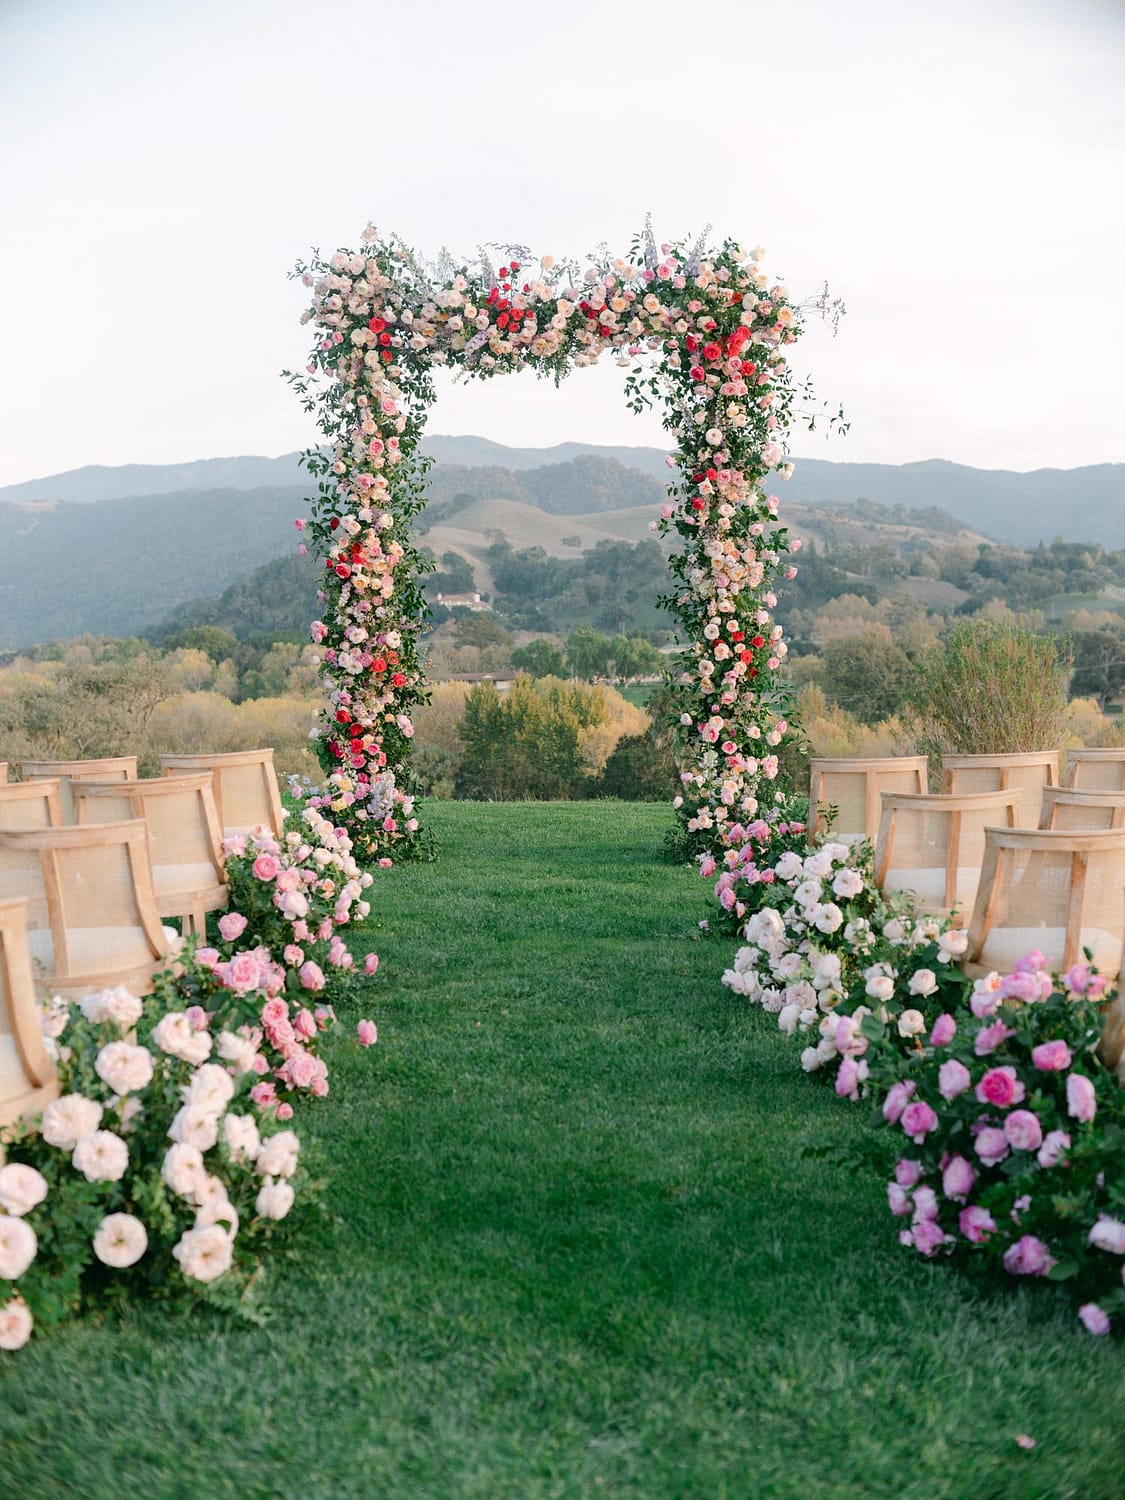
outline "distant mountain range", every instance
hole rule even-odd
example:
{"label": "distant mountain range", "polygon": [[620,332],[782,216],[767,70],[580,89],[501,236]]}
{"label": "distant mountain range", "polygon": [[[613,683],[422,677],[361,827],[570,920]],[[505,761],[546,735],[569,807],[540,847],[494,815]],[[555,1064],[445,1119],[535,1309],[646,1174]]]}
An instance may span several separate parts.
{"label": "distant mountain range", "polygon": [[[221,594],[255,569],[295,550],[293,518],[301,513],[310,484],[294,453],[275,458],[234,457],[174,465],[92,466],[0,489],[0,650],[81,633],[129,634],[158,625],[190,602]],[[483,566],[488,533],[510,528],[514,546],[542,544],[554,555],[572,555],[605,536],[639,540],[661,500],[668,473],[663,450],[568,443],[549,448],[511,448],[477,437],[434,436],[426,443],[436,462],[430,477],[430,500],[420,525],[434,551],[459,550]],[[776,488],[790,504],[848,504],[862,498],[915,511],[937,506],[979,532],[1023,547],[1064,536],[1125,549],[1125,463],[1027,473],[975,469],[939,460],[896,466],[799,459],[793,480]],[[538,528],[534,517],[545,512],[560,520]]]}

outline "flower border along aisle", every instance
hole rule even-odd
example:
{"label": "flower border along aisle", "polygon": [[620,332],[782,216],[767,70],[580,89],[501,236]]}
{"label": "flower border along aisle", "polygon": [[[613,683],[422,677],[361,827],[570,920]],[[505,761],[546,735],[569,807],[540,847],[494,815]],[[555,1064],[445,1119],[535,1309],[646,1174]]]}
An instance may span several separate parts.
{"label": "flower border along aisle", "polygon": [[681,817],[697,848],[740,842],[742,821],[758,812],[760,788],[778,773],[774,750],[786,728],[787,700],[775,677],[786,649],[772,616],[777,578],[794,574],[786,555],[798,546],[777,523],[777,498],[764,491],[768,473],[782,463],[797,390],[783,349],[801,332],[799,309],[759,268],[760,250],[745,251],[728,238],[718,250],[655,243],[648,229],[625,258],[600,257],[586,268],[510,248],[502,264],[423,266],[405,246],[366,228],[362,250],[315,258],[295,270],[315,296],[304,316],[318,334],[306,372],[287,376],[317,419],[327,447],[304,455],[319,483],[310,536],[326,560],[322,617],[313,623],[332,702],[317,747],[329,780],[324,801],[348,828],[360,858],[410,851],[420,839],[409,768],[410,712],[426,693],[418,649],[424,563],[409,537],[409,522],[423,505],[426,467],[418,447],[433,394],[433,366],[448,365],[481,379],[529,367],[556,380],[610,351],[627,374],[627,402],[635,411],[661,400],[676,447],[667,463],[679,474],[662,509],[661,530],[675,529],[683,543],[670,562],[675,585],[669,600],[690,642],[679,678],[678,726],[683,752]]}

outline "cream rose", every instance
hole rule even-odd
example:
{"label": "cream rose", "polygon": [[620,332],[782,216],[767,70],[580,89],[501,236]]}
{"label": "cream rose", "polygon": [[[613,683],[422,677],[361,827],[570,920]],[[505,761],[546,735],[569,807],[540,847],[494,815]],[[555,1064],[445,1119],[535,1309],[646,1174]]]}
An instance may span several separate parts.
{"label": "cream rose", "polygon": [[125,1041],[114,1041],[101,1048],[95,1062],[95,1070],[100,1078],[118,1095],[139,1091],[150,1083],[153,1075],[153,1057],[145,1047],[133,1045]]}
{"label": "cream rose", "polygon": [[184,1143],[176,1143],[169,1148],[165,1155],[161,1171],[162,1180],[179,1196],[190,1199],[203,1184],[207,1175],[201,1153],[197,1147]]}
{"label": "cream rose", "polygon": [[255,1120],[250,1116],[228,1113],[223,1117],[222,1128],[223,1140],[232,1159],[236,1161],[249,1161],[256,1157],[261,1145],[259,1130]]}
{"label": "cream rose", "polygon": [[227,1031],[221,1031],[217,1040],[217,1053],[220,1058],[232,1064],[239,1073],[245,1073],[252,1070],[253,1062],[257,1049],[249,1039]]}
{"label": "cream rose", "polygon": [[179,1263],[185,1277],[205,1283],[213,1282],[231,1267],[233,1256],[233,1243],[231,1237],[216,1224],[187,1231],[173,1248],[173,1255]]}
{"label": "cream rose", "polygon": [[897,1025],[900,1036],[907,1038],[918,1035],[925,1030],[925,1019],[921,1012],[915,1009],[905,1009],[899,1017]]}
{"label": "cream rose", "polygon": [[79,1141],[96,1130],[102,1118],[103,1108],[101,1104],[78,1094],[67,1094],[53,1101],[46,1107],[42,1120],[42,1136],[48,1144],[62,1150],[73,1150]]}
{"label": "cream rose", "polygon": [[278,1220],[284,1219],[293,1206],[295,1193],[289,1182],[284,1180],[276,1181],[271,1177],[267,1177],[257,1196],[255,1207],[258,1215],[263,1218]]}
{"label": "cream rose", "polygon": [[255,1169],[260,1175],[287,1178],[295,1172],[298,1160],[300,1145],[298,1138],[292,1130],[275,1133],[263,1141],[255,1157]]}
{"label": "cream rose", "polygon": [[22,1298],[11,1299],[0,1308],[0,1350],[11,1351],[17,1350],[27,1343],[33,1328],[33,1320],[29,1308]]}
{"label": "cream rose", "polygon": [[235,1084],[226,1069],[216,1064],[208,1063],[199,1068],[193,1076],[185,1094],[186,1103],[193,1108],[216,1117],[222,1114],[233,1096]]}
{"label": "cream rose", "polygon": [[152,1039],[161,1050],[197,1066],[205,1062],[211,1053],[212,1039],[207,1031],[194,1031],[183,1012],[168,1012],[161,1019],[152,1033]]}
{"label": "cream rose", "polygon": [[140,1018],[142,1011],[142,1001],[123,986],[100,991],[85,997],[80,1003],[83,1016],[96,1024],[113,1020],[123,1031],[132,1028]]}
{"label": "cream rose", "polygon": [[121,1137],[110,1131],[98,1130],[83,1138],[74,1149],[71,1162],[90,1182],[119,1181],[127,1170],[129,1159],[128,1147]]}
{"label": "cream rose", "polygon": [[215,1115],[190,1105],[184,1105],[175,1116],[167,1134],[174,1142],[186,1144],[196,1148],[202,1153],[214,1146],[218,1138],[218,1121]]}
{"label": "cream rose", "polygon": [[34,1167],[21,1163],[10,1163],[0,1168],[0,1208],[13,1216],[21,1217],[42,1202],[48,1193],[48,1185],[45,1178]]}
{"label": "cream rose", "polygon": [[15,1280],[25,1273],[36,1257],[38,1244],[34,1230],[22,1218],[0,1214],[0,1279]]}
{"label": "cream rose", "polygon": [[98,1259],[104,1264],[113,1268],[125,1268],[134,1264],[144,1255],[148,1245],[147,1232],[142,1222],[132,1215],[125,1213],[114,1213],[103,1218],[93,1238],[93,1249]]}

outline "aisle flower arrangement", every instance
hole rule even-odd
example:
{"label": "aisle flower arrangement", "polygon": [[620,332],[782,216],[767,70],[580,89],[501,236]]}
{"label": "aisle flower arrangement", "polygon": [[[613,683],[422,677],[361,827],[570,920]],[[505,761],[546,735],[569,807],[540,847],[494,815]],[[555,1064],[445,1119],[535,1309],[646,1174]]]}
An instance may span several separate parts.
{"label": "aisle flower arrangement", "polygon": [[0,1169],[0,1280],[0,1349],[14,1350],[26,1342],[35,1323],[48,1327],[86,1306],[105,1304],[139,1292],[161,1300],[204,1299],[252,1313],[254,1282],[264,1254],[306,1185],[297,1135],[289,1128],[266,1132],[249,1097],[254,1075],[240,1038],[223,1030],[213,1037],[178,1015],[164,1013],[158,997],[142,1000],[119,988],[91,995],[79,1005],[55,1005],[45,1025],[54,1047],[62,1093],[37,1117],[5,1129],[6,1159]]}
{"label": "aisle flower arrangement", "polygon": [[528,367],[557,380],[609,352],[626,371],[627,401],[634,410],[660,401],[672,439],[669,497],[658,525],[679,535],[670,603],[690,643],[677,675],[683,769],[679,806],[686,834],[702,848],[725,849],[730,827],[754,817],[764,794],[768,805],[788,711],[779,673],[787,648],[773,616],[777,580],[794,574],[791,543],[766,479],[776,468],[787,476],[785,441],[799,394],[785,353],[801,330],[801,310],[760,267],[763,252],[727,240],[720,246],[657,243],[647,228],[624,256],[597,258],[586,267],[513,248],[496,263],[423,265],[402,243],[367,226],[361,248],[302,263],[295,272],[314,295],[305,317],[317,336],[306,371],[288,376],[309,411],[315,412],[327,447],[305,455],[320,483],[308,528],[325,564],[321,617],[312,625],[332,700],[318,745],[332,810],[348,826],[362,858],[418,846],[418,820],[395,801],[409,792],[410,713],[426,692],[418,650],[423,562],[409,536],[409,520],[423,505],[426,462],[418,450],[439,364],[482,379]]}

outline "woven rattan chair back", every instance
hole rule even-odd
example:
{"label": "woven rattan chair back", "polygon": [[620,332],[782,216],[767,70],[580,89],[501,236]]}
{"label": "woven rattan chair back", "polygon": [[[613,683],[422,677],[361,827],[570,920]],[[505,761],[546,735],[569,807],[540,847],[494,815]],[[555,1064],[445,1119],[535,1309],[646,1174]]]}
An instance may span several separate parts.
{"label": "woven rattan chair back", "polygon": [[23,1116],[38,1114],[59,1092],[59,1085],[40,1032],[32,967],[27,940],[27,909],[25,900],[0,901],[0,1126],[10,1124]]}
{"label": "woven rattan chair back", "polygon": [[957,794],[883,793],[882,814],[875,859],[876,882],[887,893],[911,891],[921,911],[943,917],[956,911],[958,923],[967,923],[975,901],[985,849],[985,828],[990,825],[1017,826],[1021,794],[1018,790]]}
{"label": "woven rattan chair back", "polygon": [[17,830],[22,829],[60,827],[63,823],[60,782],[56,779],[0,785],[0,829]]}
{"label": "woven rattan chair back", "polygon": [[874,842],[878,834],[881,815],[881,796],[884,792],[925,793],[927,783],[927,759],[923,756],[869,758],[813,758],[810,765],[810,821],[818,833],[826,829],[826,809],[835,807],[836,815],[832,825],[833,836],[845,843],[867,838]]}
{"label": "woven rattan chair back", "polygon": [[160,758],[163,771],[166,776],[212,771],[214,779],[214,795],[223,837],[247,833],[257,827],[266,827],[280,839],[284,834],[284,814],[274,765],[272,748],[211,755],[170,755]]}
{"label": "woven rattan chair back", "polygon": [[137,756],[123,756],[87,760],[57,761],[23,761],[22,766],[23,780],[59,779],[60,787],[60,799],[64,822],[70,824],[76,821],[70,787],[72,782],[85,779],[133,780],[137,778]]}
{"label": "woven rattan chair back", "polygon": [[942,755],[942,791],[949,794],[1019,789],[1023,794],[1021,805],[1021,826],[1034,828],[1038,822],[1042,787],[1059,785],[1059,751],[987,755]]}

